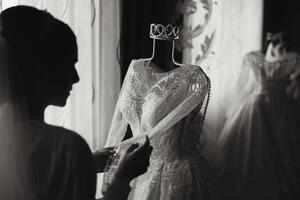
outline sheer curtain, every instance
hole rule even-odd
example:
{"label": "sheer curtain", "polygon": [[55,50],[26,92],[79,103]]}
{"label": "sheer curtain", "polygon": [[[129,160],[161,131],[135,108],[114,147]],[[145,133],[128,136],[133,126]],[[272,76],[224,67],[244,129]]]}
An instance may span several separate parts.
{"label": "sheer curtain", "polygon": [[213,148],[211,146],[218,137],[225,119],[226,110],[232,106],[232,100],[238,92],[233,89],[240,72],[243,57],[247,52],[261,49],[263,20],[263,0],[231,0],[227,1],[215,0],[202,0],[200,1],[186,0],[186,4],[191,6],[190,12],[184,14],[185,25],[188,31],[184,34],[186,46],[184,50],[183,57],[184,62],[201,65],[207,73],[211,80],[212,87],[211,98],[208,109],[208,113],[205,124],[208,140],[207,149]]}
{"label": "sheer curtain", "polygon": [[51,106],[46,109],[45,118],[48,123],[65,127],[75,131],[82,135],[87,141],[93,150],[104,146],[120,87],[120,69],[117,57],[118,49],[120,20],[119,19],[119,0],[111,0],[107,1],[101,0],[75,0],[2,0],[2,9],[16,5],[28,5],[46,10],[72,27],[77,37],[78,47],[78,54],[79,60],[76,66],[81,81],[75,85],[67,102],[66,106],[62,108]]}

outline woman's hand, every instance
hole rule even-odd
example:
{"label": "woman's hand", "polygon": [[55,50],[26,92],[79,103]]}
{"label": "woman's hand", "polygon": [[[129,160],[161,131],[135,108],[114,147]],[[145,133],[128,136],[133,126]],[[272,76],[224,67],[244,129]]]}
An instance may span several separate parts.
{"label": "woman's hand", "polygon": [[146,172],[149,165],[149,159],[153,149],[150,143],[148,136],[146,136],[146,138],[145,142],[141,145],[137,144],[133,144],[127,149],[123,155],[121,155],[117,169],[115,173],[115,176],[123,180],[124,181],[129,182],[133,179]]}
{"label": "woman's hand", "polygon": [[111,155],[115,154],[114,148],[112,147],[108,147],[100,150],[95,151],[93,155],[96,167],[97,174],[98,173],[104,172],[105,167],[108,160]]}

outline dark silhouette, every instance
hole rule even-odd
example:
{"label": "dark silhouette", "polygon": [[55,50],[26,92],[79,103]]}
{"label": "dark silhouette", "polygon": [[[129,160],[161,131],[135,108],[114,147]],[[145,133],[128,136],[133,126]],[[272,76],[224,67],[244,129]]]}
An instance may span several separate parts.
{"label": "dark silhouette", "polygon": [[[114,153],[110,147],[99,152],[94,157],[85,140],[75,132],[59,127],[49,125],[44,122],[44,110],[49,105],[64,106],[74,83],[79,82],[79,77],[75,68],[77,60],[77,48],[76,37],[70,27],[47,12],[26,6],[16,6],[3,11],[0,16],[0,26],[1,36],[5,41],[14,64],[8,68],[11,88],[11,103],[18,112],[19,116],[15,120],[15,130],[23,130],[22,139],[26,139],[27,147],[22,149],[22,156],[21,168],[25,169],[35,198],[40,199],[90,200],[95,198],[96,184],[96,171],[102,171],[109,155]],[[152,150],[147,137],[145,143],[140,146],[136,144],[132,145],[121,158],[114,178],[104,194],[104,199],[126,199],[130,190],[129,182],[146,171],[149,164],[149,158]],[[30,198],[23,195],[23,199]]]}

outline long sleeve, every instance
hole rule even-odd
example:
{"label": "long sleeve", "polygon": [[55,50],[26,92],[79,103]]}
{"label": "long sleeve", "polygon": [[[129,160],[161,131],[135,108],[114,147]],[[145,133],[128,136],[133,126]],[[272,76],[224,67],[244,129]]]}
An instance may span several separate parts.
{"label": "long sleeve", "polygon": [[124,118],[120,109],[121,99],[121,97],[128,86],[132,76],[132,67],[134,63],[134,59],[130,64],[130,65],[126,74],[121,90],[119,94],[119,97],[115,107],[115,109],[109,132],[105,146],[106,147],[114,146],[122,141],[122,140],[125,135],[128,124],[128,123]]}
{"label": "long sleeve", "polygon": [[123,117],[121,112],[119,108],[119,102],[117,102],[117,103],[112,121],[110,129],[107,140],[105,146],[105,147],[109,147],[114,146],[120,142],[124,136],[126,132],[126,129],[128,124],[124,118]]}

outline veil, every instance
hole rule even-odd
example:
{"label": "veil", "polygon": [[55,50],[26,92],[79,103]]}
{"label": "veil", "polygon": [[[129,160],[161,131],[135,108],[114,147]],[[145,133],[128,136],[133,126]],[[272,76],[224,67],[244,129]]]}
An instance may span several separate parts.
{"label": "veil", "polygon": [[30,148],[29,141],[26,136],[28,129],[22,126],[22,129],[15,124],[24,116],[23,109],[20,109],[25,102],[22,102],[22,98],[17,97],[15,87],[18,86],[14,83],[17,76],[15,69],[13,60],[8,47],[6,39],[4,38],[0,28],[0,199],[12,200],[19,199],[34,199],[33,185],[30,179],[30,168],[26,154],[28,148]]}

